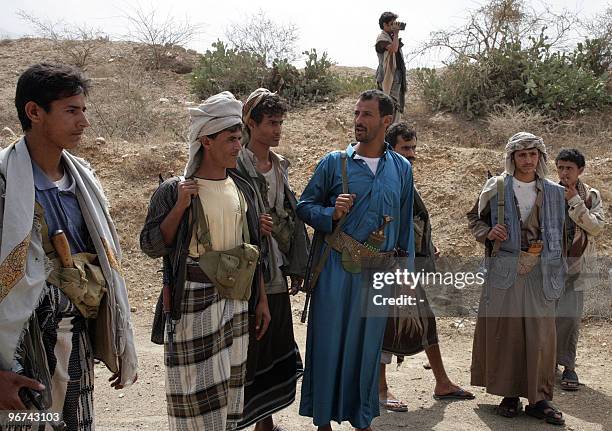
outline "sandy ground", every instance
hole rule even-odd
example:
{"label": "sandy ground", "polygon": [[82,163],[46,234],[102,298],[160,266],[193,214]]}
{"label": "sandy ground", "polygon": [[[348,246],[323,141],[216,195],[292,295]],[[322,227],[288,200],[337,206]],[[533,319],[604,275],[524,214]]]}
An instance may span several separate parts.
{"label": "sandy ground", "polygon": [[[476,394],[475,401],[439,402],[432,398],[434,381],[432,373],[422,367],[426,359],[423,353],[408,358],[398,370],[392,365],[388,370],[389,383],[394,394],[408,403],[409,411],[405,413],[381,412],[381,416],[373,421],[374,428],[381,430],[401,430],[405,429],[446,431],[477,430],[549,430],[554,428],[525,415],[510,420],[495,415],[494,409],[500,398],[485,393],[483,389],[469,386],[469,373],[473,328],[473,320],[467,320],[461,329],[451,328],[454,318],[438,319],[440,344],[447,371],[450,377]],[[96,366],[95,401],[97,431],[133,430],[138,429],[167,430],[166,406],[164,384],[163,348],[149,341],[150,323],[152,319],[152,303],[147,302],[147,306],[133,315],[140,365],[139,380],[133,387],[119,391],[112,390],[106,381],[110,373],[101,365]],[[612,431],[612,380],[608,369],[612,343],[609,324],[591,321],[584,324],[579,346],[577,371],[584,386],[577,392],[564,392],[556,385],[554,401],[566,416],[566,429],[580,431]],[[299,388],[298,383],[298,398],[292,405],[275,416],[275,420],[287,430],[301,430],[314,429],[310,418],[298,416]],[[294,327],[300,350],[304,352],[307,325],[298,322],[303,302],[303,296],[294,300]],[[334,430],[351,430],[350,423],[334,424]]]}

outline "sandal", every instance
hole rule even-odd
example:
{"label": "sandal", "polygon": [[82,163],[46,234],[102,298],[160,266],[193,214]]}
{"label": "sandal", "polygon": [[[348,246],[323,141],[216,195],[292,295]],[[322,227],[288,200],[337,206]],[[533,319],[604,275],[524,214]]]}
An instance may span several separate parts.
{"label": "sandal", "polygon": [[396,399],[388,399],[384,400],[380,400],[379,402],[380,406],[387,410],[395,412],[407,412],[408,410],[408,406],[404,403],[403,402]]}
{"label": "sandal", "polygon": [[436,400],[470,400],[475,399],[475,396],[471,393],[467,391],[462,388],[458,388],[457,390],[446,394],[438,395],[434,394],[433,397]]}
{"label": "sandal", "polygon": [[579,390],[580,385],[578,377],[574,370],[569,370],[566,368],[563,372],[561,379],[561,388],[566,391],[575,391]]}
{"label": "sandal", "polygon": [[519,415],[522,410],[522,404],[518,397],[504,397],[499,405],[496,410],[497,414],[501,416],[509,418],[513,418]]}
{"label": "sandal", "polygon": [[562,415],[562,412],[555,407],[550,401],[546,400],[542,400],[537,402],[534,406],[527,405],[525,409],[525,413],[530,416],[534,417],[538,419],[544,419],[547,423],[555,425],[564,425],[565,421]]}

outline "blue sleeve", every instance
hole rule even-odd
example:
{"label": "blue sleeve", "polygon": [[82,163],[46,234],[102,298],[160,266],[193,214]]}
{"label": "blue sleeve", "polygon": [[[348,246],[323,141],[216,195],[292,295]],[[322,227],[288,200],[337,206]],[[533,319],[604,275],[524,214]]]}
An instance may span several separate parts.
{"label": "blue sleeve", "polygon": [[414,237],[413,214],[414,186],[413,181],[412,169],[409,164],[405,170],[400,199],[400,217],[398,247],[402,250],[406,251],[408,255],[408,271],[414,271],[415,248]]}
{"label": "blue sleeve", "polygon": [[328,233],[332,233],[333,225],[332,215],[334,211],[334,206],[327,206],[331,187],[335,173],[334,162],[337,158],[332,153],[325,156],[318,164],[308,184],[304,190],[297,205],[297,214],[299,218],[316,230]]}

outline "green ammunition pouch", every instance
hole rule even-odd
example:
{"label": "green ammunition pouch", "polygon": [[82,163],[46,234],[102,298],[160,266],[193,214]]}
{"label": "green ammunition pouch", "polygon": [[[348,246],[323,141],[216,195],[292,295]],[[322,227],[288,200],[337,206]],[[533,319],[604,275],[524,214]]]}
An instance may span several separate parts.
{"label": "green ammunition pouch", "polygon": [[288,212],[285,218],[280,217],[275,209],[273,208],[269,211],[273,221],[272,232],[272,236],[277,242],[279,249],[283,254],[288,255],[290,251],[293,234],[295,227],[295,219],[290,216],[292,215]]}
{"label": "green ammunition pouch", "polygon": [[107,292],[105,279],[101,268],[98,264],[98,258],[96,254],[88,253],[80,253],[72,255],[74,267],[70,268],[63,267],[50,239],[47,225],[44,216],[44,210],[40,204],[36,202],[35,211],[41,224],[41,232],[44,252],[52,263],[54,268],[47,278],[47,282],[61,289],[85,318],[97,318],[99,306],[105,293]]}
{"label": "green ammunition pouch", "polygon": [[221,251],[212,250],[209,229],[200,199],[196,197],[193,204],[193,211],[197,227],[196,238],[204,250],[199,257],[199,267],[216,287],[220,298],[240,300],[246,300],[250,298],[253,279],[255,274],[259,257],[259,248],[249,243],[250,242],[244,198],[239,191],[239,196],[243,225],[243,244],[229,250]]}
{"label": "green ammunition pouch", "polygon": [[330,234],[325,237],[327,245],[341,254],[341,262],[344,270],[350,273],[361,273],[363,260],[367,258],[367,262],[370,267],[376,267],[381,269],[388,268],[394,263],[395,251],[381,252],[370,247],[356,240],[344,232],[341,232],[337,235]]}
{"label": "green ammunition pouch", "polygon": [[107,291],[105,279],[100,266],[97,265],[98,259],[96,254],[88,253],[80,253],[72,255],[74,266],[73,268],[62,267],[59,258],[50,258],[54,265],[54,269],[48,276],[47,281],[61,289],[71,301],[78,309],[84,317],[93,319],[98,317],[98,311],[102,298]]}

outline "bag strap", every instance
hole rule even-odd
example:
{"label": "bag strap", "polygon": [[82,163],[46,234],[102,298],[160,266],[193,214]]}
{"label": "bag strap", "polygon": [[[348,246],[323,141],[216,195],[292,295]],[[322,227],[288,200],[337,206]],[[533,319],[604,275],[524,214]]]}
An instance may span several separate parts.
{"label": "bag strap", "polygon": [[[503,175],[499,175],[496,180],[497,190],[497,224],[504,224],[505,212],[505,188],[504,177]],[[492,255],[495,256],[498,252],[501,246],[501,241],[496,240],[493,246]]]}
{"label": "bag strap", "polygon": [[342,186],[343,194],[348,194],[348,184],[347,163],[347,153],[343,150],[340,155],[341,159],[341,166]]}
{"label": "bag strap", "polygon": [[238,193],[240,204],[240,208],[242,221],[243,239],[244,243],[250,243],[250,236],[247,219],[245,205],[246,207],[245,197],[240,189],[236,186]]}
{"label": "bag strap", "polygon": [[[198,195],[194,200],[193,204],[194,206],[194,216],[198,227],[196,235],[198,241],[204,248],[206,252],[212,250],[212,245],[209,227],[203,204]],[[250,236],[247,219],[245,206],[246,206],[245,198],[241,190],[236,185],[236,189],[238,193],[241,217],[242,221],[242,227],[243,241],[246,243],[250,243]]]}

